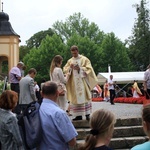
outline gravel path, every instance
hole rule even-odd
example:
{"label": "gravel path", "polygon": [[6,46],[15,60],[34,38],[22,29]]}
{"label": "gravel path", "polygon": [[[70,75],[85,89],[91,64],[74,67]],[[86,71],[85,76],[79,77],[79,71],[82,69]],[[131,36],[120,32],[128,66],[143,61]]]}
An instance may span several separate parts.
{"label": "gravel path", "polygon": [[141,113],[143,105],[144,104],[133,104],[119,103],[115,103],[115,105],[112,105],[108,102],[92,102],[92,112],[99,109],[103,108],[107,109],[111,111],[115,114],[116,118],[141,118]]}

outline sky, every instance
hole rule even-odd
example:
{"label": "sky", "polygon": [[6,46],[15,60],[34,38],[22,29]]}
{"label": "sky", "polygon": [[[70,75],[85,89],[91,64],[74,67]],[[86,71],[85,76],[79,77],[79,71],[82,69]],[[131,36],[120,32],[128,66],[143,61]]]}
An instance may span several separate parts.
{"label": "sky", "polygon": [[[37,0],[0,0],[3,4],[3,11],[9,15],[9,20],[15,32],[19,35],[21,40],[20,45],[25,45],[27,40],[36,33],[43,30],[47,30],[48,28],[52,28],[52,25],[57,21],[61,21],[65,22],[67,18],[75,13],[81,13],[84,17],[88,19],[90,23],[93,22],[98,25],[100,30],[106,33],[114,32],[116,36],[122,41],[128,38],[132,33],[132,29],[137,15],[135,7],[133,7],[133,4],[139,4],[141,0],[41,0],[43,1]],[[2,11],[2,6],[0,10]],[[149,8],[150,2],[148,6]]]}

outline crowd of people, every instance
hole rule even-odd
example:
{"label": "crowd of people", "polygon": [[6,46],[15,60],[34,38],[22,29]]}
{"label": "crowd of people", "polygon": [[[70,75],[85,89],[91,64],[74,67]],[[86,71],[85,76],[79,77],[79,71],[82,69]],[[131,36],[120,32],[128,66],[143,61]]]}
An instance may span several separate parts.
{"label": "crowd of people", "polygon": [[[50,79],[49,81],[43,81],[40,88],[34,80],[37,73],[36,69],[34,68],[29,69],[28,74],[24,76],[24,71],[25,65],[20,61],[17,66],[12,68],[9,73],[9,78],[11,86],[11,90],[4,91],[0,97],[0,146],[2,150],[24,150],[25,148],[17,122],[17,115],[24,112],[28,104],[34,101],[38,101],[41,104],[39,112],[42,129],[41,141],[38,147],[39,150],[49,149],[58,150],[58,149],[65,150],[69,150],[69,147],[72,147],[76,145],[76,138],[78,134],[72,122],[73,121],[81,120],[85,119],[90,122],[90,126],[91,128],[90,133],[87,137],[84,144],[79,147],[79,150],[112,150],[109,146],[110,141],[113,135],[114,127],[116,120],[113,113],[106,109],[102,109],[92,112],[92,103],[91,105],[92,96],[91,92],[98,83],[98,81],[89,59],[79,53],[78,47],[74,45],[70,50],[72,57],[67,62],[62,70],[62,64],[63,58],[59,55],[54,56],[51,62],[49,71]],[[110,75],[110,77],[105,83],[103,89],[103,94],[104,100],[109,101],[111,105],[114,105],[114,99],[116,95],[115,89],[116,83],[113,79],[113,75]],[[147,136],[150,137],[150,105],[145,105],[143,109],[142,117],[144,130]],[[149,98],[150,90],[150,65],[144,76],[144,90],[147,94],[147,98]],[[150,141],[132,148],[134,150],[138,150],[138,147],[150,147]],[[134,91],[132,92],[136,95],[140,92],[136,82],[134,82],[133,87]],[[73,117],[72,121],[66,112],[67,110]]]}
{"label": "crowd of people", "polygon": [[108,147],[108,146],[113,135],[114,127],[114,125],[116,121],[114,114],[110,111],[105,109],[101,109],[96,111],[92,114],[90,121],[90,128],[91,126],[90,134],[86,136],[85,143],[78,149],[81,150],[112,150],[112,149]]}
{"label": "crowd of people", "polygon": [[[12,113],[16,113],[18,115],[23,112],[30,103],[34,101],[38,101],[37,93],[40,93],[41,97],[41,101],[40,114],[41,122],[43,129],[42,141],[40,145],[40,149],[68,149],[68,146],[75,146],[77,133],[71,121],[66,112],[67,109],[73,117],[73,121],[80,120],[84,119],[84,115],[89,122],[91,111],[91,90],[97,83],[97,78],[91,64],[90,60],[86,57],[79,54],[78,46],[72,46],[71,49],[72,58],[70,58],[62,70],[61,66],[63,60],[62,56],[58,55],[54,56],[54,57],[50,65],[50,69],[49,73],[50,77],[50,81],[44,81],[41,85],[41,90],[34,79],[37,73],[36,69],[34,68],[29,69],[28,74],[24,76],[24,66],[23,62],[19,62],[16,66],[11,69],[9,73],[9,79],[11,86],[11,91],[17,92],[18,96],[18,100],[15,106],[11,109]],[[50,128],[55,133],[48,133]],[[59,141],[60,145],[57,144],[57,141]],[[1,141],[1,142],[3,146],[3,142]]]}
{"label": "crowd of people", "polygon": [[[139,88],[138,83],[139,82],[134,80],[133,84],[128,86],[127,89],[122,88],[113,81],[113,75],[110,75],[110,77],[107,81],[107,78],[102,88],[101,87],[100,85],[95,86],[92,91],[92,96],[93,98],[98,97],[103,98],[103,100],[109,102],[109,100],[111,104],[114,105],[114,98],[123,97],[129,97],[138,98],[142,96],[146,96],[146,98],[150,97],[147,95],[149,95],[147,91],[145,90],[144,89],[144,83],[139,83],[141,84]],[[99,91],[97,87],[99,87],[100,90]]]}

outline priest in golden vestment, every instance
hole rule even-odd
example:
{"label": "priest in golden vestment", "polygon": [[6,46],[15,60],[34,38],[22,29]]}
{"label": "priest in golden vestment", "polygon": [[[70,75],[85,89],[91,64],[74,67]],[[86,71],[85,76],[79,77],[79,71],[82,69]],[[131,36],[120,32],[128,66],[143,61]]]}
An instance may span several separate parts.
{"label": "priest in golden vestment", "polygon": [[86,120],[89,120],[90,116],[89,118],[92,108],[91,99],[92,99],[91,95],[91,91],[96,84],[97,86],[98,80],[92,67],[90,60],[86,57],[82,55],[79,54],[78,47],[76,46],[72,46],[71,49],[72,58],[68,60],[66,64],[63,69],[64,73],[68,76],[68,80],[66,85],[67,91],[67,97],[70,102],[70,112],[75,118],[72,120],[82,120],[82,116],[86,116]]}

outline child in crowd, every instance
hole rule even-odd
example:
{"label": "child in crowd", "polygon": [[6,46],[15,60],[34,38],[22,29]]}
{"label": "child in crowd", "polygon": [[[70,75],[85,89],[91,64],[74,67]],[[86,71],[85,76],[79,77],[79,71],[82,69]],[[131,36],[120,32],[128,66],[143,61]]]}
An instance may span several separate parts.
{"label": "child in crowd", "polygon": [[114,129],[114,125],[116,121],[115,117],[113,113],[109,111],[104,109],[100,109],[100,110],[95,111],[92,115],[90,119],[90,123],[91,129],[90,133],[87,137],[84,144],[78,149],[81,150],[113,150],[107,146],[109,145],[109,144],[113,134]]}

